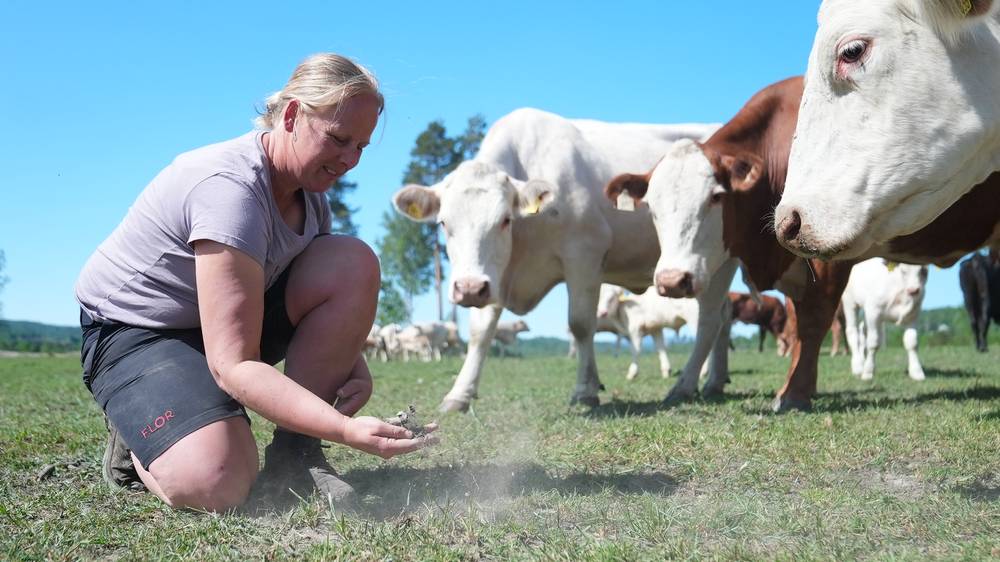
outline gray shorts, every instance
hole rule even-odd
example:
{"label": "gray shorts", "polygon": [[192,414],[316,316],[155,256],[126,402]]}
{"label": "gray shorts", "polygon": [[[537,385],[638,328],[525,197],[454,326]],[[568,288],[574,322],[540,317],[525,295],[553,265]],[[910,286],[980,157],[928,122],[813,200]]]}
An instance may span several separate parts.
{"label": "gray shorts", "polygon": [[[98,323],[81,310],[82,345],[81,354],[84,382],[106,415],[119,431],[122,438],[145,468],[180,439],[209,424],[227,418],[241,416],[250,423],[244,407],[219,387],[209,369],[200,328],[172,330],[147,329],[111,322]],[[284,297],[288,274],[287,269],[265,294],[265,305],[261,342],[261,360],[273,365],[283,360],[295,329],[288,318]]]}

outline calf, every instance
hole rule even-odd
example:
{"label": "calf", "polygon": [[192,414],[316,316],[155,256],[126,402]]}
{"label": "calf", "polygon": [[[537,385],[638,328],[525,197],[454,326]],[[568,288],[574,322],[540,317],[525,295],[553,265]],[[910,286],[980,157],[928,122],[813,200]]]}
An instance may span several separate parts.
{"label": "calf", "polygon": [[729,292],[728,296],[732,307],[732,319],[751,325],[759,326],[759,334],[758,351],[762,353],[765,337],[768,332],[772,333],[777,343],[777,352],[779,356],[785,356],[789,350],[784,331],[787,317],[784,305],[779,299],[768,295],[759,295],[760,303],[753,299],[752,295],[745,293]]}
{"label": "calf", "polygon": [[622,171],[650,167],[676,140],[701,138],[715,130],[715,125],[661,125],[615,124],[586,120],[572,120],[539,110],[521,109],[499,119],[486,134],[475,159],[463,163],[433,187],[406,185],[393,196],[395,210],[415,221],[439,223],[444,232],[451,269],[449,297],[458,305],[471,307],[469,348],[466,359],[451,391],[444,398],[440,409],[465,411],[476,394],[482,369],[499,316],[505,307],[518,315],[531,311],[556,284],[567,283],[569,323],[579,350],[576,384],[570,402],[597,406],[600,386],[592,343],[599,286],[604,281],[634,288],[646,288],[659,252],[648,211],[621,212],[602,199],[603,184]]}
{"label": "calf", "polygon": [[[620,323],[625,325],[631,342],[632,358],[626,376],[626,380],[633,380],[639,373],[638,359],[643,337],[649,334],[653,339],[660,364],[660,373],[663,378],[669,378],[670,366],[663,335],[663,328],[669,328],[678,331],[685,325],[698,326],[698,303],[693,299],[675,299],[660,297],[652,287],[639,295],[622,295],[609,313],[618,318]],[[728,341],[723,337],[716,345],[728,345]]]}
{"label": "calf", "polygon": [[[424,362],[430,362],[434,356],[433,347],[430,339],[417,325],[410,325],[398,332],[397,339],[399,346],[399,352],[403,360],[407,362],[410,360],[410,355],[413,354]],[[436,357],[440,360],[440,354]]]}
{"label": "calf", "polygon": [[[803,89],[802,78],[792,78],[765,88],[751,99],[732,120],[704,143],[678,141],[650,173],[621,175],[607,186],[606,193],[614,200],[623,191],[648,202],[662,251],[654,282],[661,294],[698,297],[702,319],[721,304],[739,260],[743,267],[745,279],[754,291],[776,288],[785,293],[798,315],[792,326],[797,336],[792,346],[792,359],[786,383],[777,393],[774,410],[808,409],[815,394],[819,348],[829,329],[852,266],[853,261],[802,260],[781,247],[770,233],[772,211],[782,195],[789,150]],[[990,243],[1000,230],[1000,174],[993,174],[921,230],[871,247],[866,257],[882,256],[906,263],[933,263],[947,268],[967,252]],[[694,396],[698,377],[689,362],[667,399],[668,403]],[[691,360],[703,358],[710,344],[701,334],[702,320]],[[706,392],[722,391],[706,385]]]}
{"label": "calf", "polygon": [[493,337],[495,342],[497,342],[501,356],[505,356],[508,352],[508,348],[516,346],[518,340],[516,335],[521,332],[526,332],[530,330],[525,321],[519,319],[512,322],[498,322]]}
{"label": "calf", "polygon": [[976,341],[976,348],[980,353],[988,350],[987,336],[991,321],[1000,322],[1000,253],[991,250],[987,256],[977,252],[961,263],[959,271],[959,277],[965,305]]}
{"label": "calf", "polygon": [[[842,298],[845,317],[846,339],[852,355],[851,366],[852,374],[860,376],[862,380],[872,380],[875,367],[875,356],[884,338],[884,322],[889,321],[906,326],[902,340],[908,356],[908,376],[914,380],[924,380],[925,376],[917,354],[918,340],[916,326],[925,292],[927,266],[886,263],[882,258],[875,258],[854,265]],[[859,309],[864,311],[864,330],[860,332],[857,313]]]}

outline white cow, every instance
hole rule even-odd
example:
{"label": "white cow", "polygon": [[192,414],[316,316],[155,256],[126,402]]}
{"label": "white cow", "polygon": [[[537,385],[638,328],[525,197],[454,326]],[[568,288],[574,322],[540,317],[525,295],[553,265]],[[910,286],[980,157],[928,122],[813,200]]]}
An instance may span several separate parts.
{"label": "white cow", "polygon": [[400,357],[402,351],[398,336],[402,328],[399,324],[391,323],[381,328],[378,333],[382,343],[381,347],[379,351],[379,356],[383,362]]}
{"label": "white cow", "polygon": [[433,348],[430,337],[419,327],[415,325],[411,325],[404,328],[398,333],[397,338],[402,360],[408,362],[412,354],[425,362],[431,361],[433,355]]}
{"label": "white cow", "polygon": [[[908,376],[914,380],[924,380],[925,376],[917,354],[918,340],[916,326],[925,292],[927,276],[927,266],[888,263],[879,257],[855,264],[842,298],[845,317],[846,338],[852,354],[851,368],[854,375],[859,375],[864,380],[871,380],[874,374],[876,353],[884,339],[884,322],[891,321],[898,325],[906,325],[903,341],[908,357]],[[857,313],[859,309],[864,311],[863,332],[860,328]]]}
{"label": "white cow", "polygon": [[439,362],[442,358],[442,351],[446,348],[450,346],[458,345],[461,341],[458,335],[458,330],[457,326],[454,322],[450,322],[430,321],[432,322],[422,322],[413,324],[413,327],[426,337],[433,359]]}
{"label": "white cow", "polygon": [[1000,0],[825,0],[820,8],[818,29],[809,62],[795,137],[790,154],[784,193],[774,215],[779,240],[798,255],[845,259],[863,255],[872,246],[925,227],[963,195],[1000,168]]}
{"label": "white cow", "polygon": [[663,125],[613,124],[587,120],[571,120],[535,109],[519,109],[497,121],[488,132],[475,159],[463,163],[434,187],[407,185],[393,196],[394,208],[415,221],[438,222],[445,233],[451,270],[449,298],[459,305],[471,307],[469,352],[451,391],[445,396],[440,409],[465,411],[476,394],[482,367],[501,311],[506,308],[519,315],[531,311],[553,286],[565,280],[569,296],[569,323],[579,350],[577,381],[570,401],[597,406],[600,386],[594,355],[593,339],[598,292],[601,281],[637,288],[646,287],[659,251],[648,211],[627,212],[614,209],[603,197],[603,187],[615,174],[632,169],[648,169],[677,139],[702,138],[716,129],[716,125]]}
{"label": "white cow", "polygon": [[530,330],[525,321],[519,319],[511,322],[498,322],[495,329],[493,337],[494,341],[497,342],[501,356],[505,356],[508,352],[508,347],[515,347],[517,344],[517,334],[521,332],[526,332]]}
{"label": "white cow", "polygon": [[[617,315],[608,314],[610,310],[617,308],[617,300],[628,292],[622,287],[606,283],[600,285],[596,316],[595,333],[611,333],[617,336],[614,354],[616,358],[623,338],[628,336],[627,326],[618,320]],[[568,357],[576,357],[576,346],[571,331],[570,346]]]}
{"label": "white cow", "polygon": [[685,325],[698,326],[698,301],[692,298],[676,299],[658,296],[655,286],[650,288],[640,295],[621,295],[611,307],[609,313],[615,316],[627,329],[631,343],[632,357],[626,376],[626,380],[633,380],[639,373],[638,357],[641,351],[642,338],[647,335],[651,336],[659,359],[661,376],[668,379],[670,372],[670,366],[663,335],[663,328],[669,328],[678,331]]}

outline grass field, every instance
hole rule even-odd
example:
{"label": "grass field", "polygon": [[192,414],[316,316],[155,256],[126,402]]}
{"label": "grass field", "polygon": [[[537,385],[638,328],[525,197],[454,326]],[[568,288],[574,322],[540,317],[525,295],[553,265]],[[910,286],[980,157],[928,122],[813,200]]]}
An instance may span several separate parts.
{"label": "grass field", "polygon": [[[149,495],[108,492],[98,466],[106,437],[101,415],[79,380],[79,361],[73,357],[0,359],[0,558],[7,560],[119,558],[146,559],[496,559],[627,560],[698,559],[825,560],[874,559],[910,560],[1000,558],[1000,348],[982,356],[965,347],[922,349],[928,381],[909,382],[901,349],[883,351],[874,384],[850,378],[847,357],[823,358],[814,412],[770,415],[769,402],[782,382],[787,362],[770,354],[739,352],[732,356],[733,380],[726,399],[663,410],[658,405],[670,383],[656,376],[655,358],[646,355],[638,381],[623,381],[627,358],[598,358],[606,390],[600,407],[590,412],[566,406],[575,376],[575,363],[562,357],[489,360],[474,413],[441,417],[440,446],[386,462],[336,445],[326,451],[332,463],[364,496],[363,512],[347,516],[314,497],[287,512],[258,517],[170,511]],[[460,363],[452,358],[443,363],[377,364],[375,396],[364,412],[385,417],[413,402],[419,411],[431,413],[450,385]],[[263,442],[270,424],[255,416],[253,428]],[[53,464],[55,470],[40,480],[39,471]],[[684,363],[680,354],[671,357],[676,368]]]}

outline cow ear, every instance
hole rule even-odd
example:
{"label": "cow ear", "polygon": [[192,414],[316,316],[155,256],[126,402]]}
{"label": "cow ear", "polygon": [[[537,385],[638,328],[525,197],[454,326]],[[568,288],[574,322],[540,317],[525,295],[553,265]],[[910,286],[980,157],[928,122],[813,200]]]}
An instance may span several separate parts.
{"label": "cow ear", "polygon": [[547,182],[540,180],[530,180],[522,184],[518,182],[512,182],[516,186],[514,207],[517,216],[529,216],[538,214],[550,205],[553,200],[554,187]]}
{"label": "cow ear", "polygon": [[411,184],[403,187],[392,198],[393,205],[399,213],[416,222],[430,222],[435,221],[440,207],[440,200],[436,192],[430,188],[424,186]]}
{"label": "cow ear", "polygon": [[615,177],[608,184],[605,188],[605,195],[611,202],[613,206],[617,207],[618,199],[623,193],[631,196],[636,207],[638,207],[640,202],[647,193],[650,177],[649,173],[643,175],[626,173]]}
{"label": "cow ear", "polygon": [[760,179],[762,171],[762,161],[754,155],[746,155],[739,157],[728,155],[721,155],[720,162],[727,173],[731,187],[735,190],[744,190],[752,188]]}
{"label": "cow ear", "polygon": [[996,12],[998,2],[994,0],[923,0],[920,4],[924,16],[930,25],[946,36],[956,36],[966,27]]}

